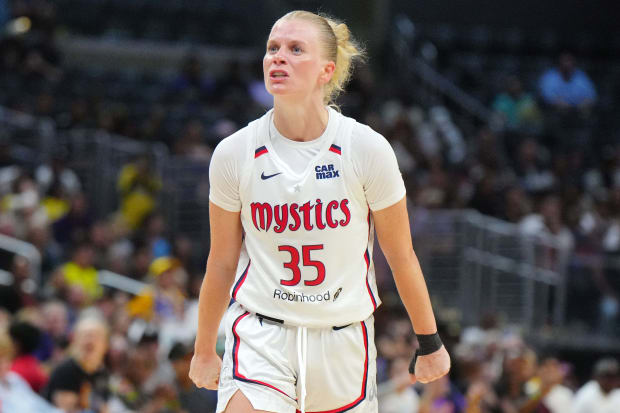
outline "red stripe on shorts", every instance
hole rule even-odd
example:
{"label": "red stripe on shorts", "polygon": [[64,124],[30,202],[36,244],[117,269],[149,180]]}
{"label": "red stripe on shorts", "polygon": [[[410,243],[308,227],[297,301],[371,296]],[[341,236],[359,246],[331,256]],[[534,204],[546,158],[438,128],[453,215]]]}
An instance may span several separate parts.
{"label": "red stripe on shorts", "polygon": [[286,396],[295,400],[283,391],[270,384],[257,380],[249,379],[240,373],[238,369],[238,353],[240,342],[239,336],[236,331],[237,326],[241,320],[250,314],[247,310],[246,312],[237,318],[234,323],[232,329],[234,339],[233,354],[233,378],[237,380],[253,384],[258,384],[273,389]]}

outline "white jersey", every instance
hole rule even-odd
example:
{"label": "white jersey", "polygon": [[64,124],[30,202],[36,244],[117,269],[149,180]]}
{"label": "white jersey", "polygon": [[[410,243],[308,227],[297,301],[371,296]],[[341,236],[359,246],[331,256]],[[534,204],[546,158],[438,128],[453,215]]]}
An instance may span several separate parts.
{"label": "white jersey", "polygon": [[[272,110],[237,133],[237,144],[250,146],[239,150],[247,155],[238,172],[238,193],[244,237],[236,278],[231,290],[232,297],[248,310],[295,325],[314,327],[338,326],[364,320],[370,316],[380,303],[377,292],[372,256],[374,233],[369,204],[363,187],[350,159],[356,143],[350,138],[357,122],[330,109],[328,126],[313,157],[304,168],[291,168],[274,149],[270,129]],[[387,205],[376,204],[383,207],[393,204],[404,196],[404,187],[399,174],[400,183],[386,201]],[[210,200],[219,205],[217,192],[212,189]]]}

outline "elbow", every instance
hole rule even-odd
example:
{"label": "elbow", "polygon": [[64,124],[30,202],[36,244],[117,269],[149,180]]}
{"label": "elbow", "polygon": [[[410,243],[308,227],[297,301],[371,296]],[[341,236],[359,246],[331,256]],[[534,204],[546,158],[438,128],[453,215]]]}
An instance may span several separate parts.
{"label": "elbow", "polygon": [[207,262],[206,273],[211,275],[218,274],[228,274],[236,272],[236,263],[233,265],[226,263],[218,262],[214,260],[210,262]]}
{"label": "elbow", "polygon": [[236,272],[238,262],[238,258],[228,257],[222,257],[215,254],[209,254],[207,261],[206,269],[207,273],[216,274],[228,274]]}
{"label": "elbow", "polygon": [[399,272],[400,269],[409,269],[419,264],[418,263],[417,257],[412,247],[398,253],[394,254],[385,254],[386,258],[391,269],[393,273]]}

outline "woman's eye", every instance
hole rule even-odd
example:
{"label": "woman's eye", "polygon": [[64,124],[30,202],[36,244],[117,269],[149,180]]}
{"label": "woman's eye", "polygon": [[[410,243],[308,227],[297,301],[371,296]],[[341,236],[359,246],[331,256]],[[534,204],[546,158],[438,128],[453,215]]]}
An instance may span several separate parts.
{"label": "woman's eye", "polygon": [[293,53],[298,54],[299,54],[303,51],[302,50],[301,48],[297,46],[293,46],[292,49]]}
{"label": "woman's eye", "polygon": [[275,46],[269,46],[268,48],[268,52],[273,53],[275,53],[277,51],[277,47]]}

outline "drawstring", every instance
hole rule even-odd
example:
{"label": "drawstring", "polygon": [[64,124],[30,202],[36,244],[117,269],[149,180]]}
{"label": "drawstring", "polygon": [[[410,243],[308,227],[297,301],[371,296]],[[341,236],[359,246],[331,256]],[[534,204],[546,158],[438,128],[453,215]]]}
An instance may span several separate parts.
{"label": "drawstring", "polygon": [[297,347],[299,370],[299,376],[301,389],[301,393],[300,408],[301,413],[305,413],[306,384],[306,374],[307,352],[307,327],[298,327],[297,334]]}

